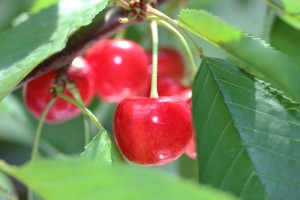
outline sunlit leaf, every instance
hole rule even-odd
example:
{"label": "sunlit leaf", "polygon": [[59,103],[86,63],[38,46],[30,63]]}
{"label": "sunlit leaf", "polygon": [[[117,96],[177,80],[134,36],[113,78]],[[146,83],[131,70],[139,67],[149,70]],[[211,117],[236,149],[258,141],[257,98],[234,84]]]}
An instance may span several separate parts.
{"label": "sunlit leaf", "polygon": [[300,1],[296,0],[265,0],[274,10],[284,21],[288,23],[295,28],[300,29]]}
{"label": "sunlit leaf", "polygon": [[284,92],[289,97],[297,101],[300,101],[300,67],[291,59],[285,55],[275,50],[260,39],[249,36],[238,29],[227,24],[220,19],[205,11],[201,10],[191,10],[187,9],[182,11],[179,16],[179,25],[212,43],[217,46],[221,47],[237,59],[242,64],[241,66],[246,68],[246,70],[251,72],[261,79],[270,83],[277,89]]}
{"label": "sunlit leaf", "polygon": [[53,200],[64,200],[68,199],[77,200],[87,199],[91,200],[106,199],[163,199],[176,199],[180,200],[185,199],[226,200],[232,200],[236,198],[204,186],[200,186],[169,176],[164,173],[143,169],[131,168],[124,166],[112,167],[102,163],[87,161],[61,161],[49,160],[31,164],[18,168],[11,167],[0,161],[0,170],[4,171],[30,187],[36,192],[46,199]]}
{"label": "sunlit leaf", "polygon": [[229,191],[243,199],[287,199],[297,199],[300,195],[300,116],[299,105],[291,102],[269,88],[267,84],[254,78],[226,61],[218,59],[206,58],[203,62],[194,82],[193,95],[193,112],[195,128],[197,133],[198,146],[199,178],[200,182],[224,190]]}

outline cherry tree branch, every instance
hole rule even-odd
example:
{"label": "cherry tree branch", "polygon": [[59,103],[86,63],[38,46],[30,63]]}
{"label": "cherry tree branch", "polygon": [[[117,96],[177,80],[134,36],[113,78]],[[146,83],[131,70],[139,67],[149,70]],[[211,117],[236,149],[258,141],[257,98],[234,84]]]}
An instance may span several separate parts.
{"label": "cherry tree branch", "polygon": [[[106,38],[111,36],[120,30],[127,27],[140,22],[138,19],[126,24],[120,24],[118,21],[119,18],[128,16],[128,13],[127,11],[121,8],[114,8],[108,11],[107,11],[105,17],[104,15],[105,11],[101,12],[94,18],[92,23],[88,25],[81,28],[70,37],[67,43],[65,48],[61,51],[54,54],[35,67],[35,69],[30,73],[17,85],[16,89],[22,86],[35,78],[40,76],[44,74],[49,71],[58,69],[70,64],[75,57],[84,54],[84,52],[100,39]],[[168,1],[169,0],[157,0],[156,6],[158,6]]]}

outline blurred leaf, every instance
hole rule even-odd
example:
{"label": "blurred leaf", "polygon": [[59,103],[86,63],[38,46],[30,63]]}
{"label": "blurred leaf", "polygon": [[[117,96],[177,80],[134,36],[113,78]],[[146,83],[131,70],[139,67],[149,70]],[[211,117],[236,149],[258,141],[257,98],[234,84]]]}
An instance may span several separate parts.
{"label": "blurred leaf", "polygon": [[229,191],[243,199],[298,199],[300,195],[300,119],[299,104],[293,104],[274,91],[269,89],[268,85],[261,81],[256,80],[248,74],[240,70],[226,61],[212,58],[205,58],[194,82],[193,95],[193,116],[197,137],[199,170],[199,182],[224,190]]}
{"label": "blurred leaf", "polygon": [[[23,106],[17,98],[12,95],[7,95],[0,103],[0,140],[23,145],[28,146],[32,146],[33,140],[34,129],[29,121],[25,110]],[[57,156],[61,154],[51,145],[45,140],[41,139],[40,145],[40,149],[48,154]]]}
{"label": "blurred leaf", "polygon": [[108,0],[62,0],[60,3],[42,11],[37,14],[30,17],[27,21],[12,29],[3,32],[0,36],[0,101],[5,96],[12,91],[15,86],[38,64],[51,55],[61,50],[65,47],[68,37],[81,27],[90,23],[97,13],[103,10]]}
{"label": "blurred leaf", "polygon": [[9,95],[0,102],[0,140],[8,141],[10,142],[22,144],[28,146],[32,145],[34,131],[30,123],[27,121],[25,112],[24,108],[20,102],[13,96]]}
{"label": "blurred leaf", "polygon": [[31,13],[33,14],[38,12],[44,9],[54,5],[58,3],[61,0],[35,0],[33,5],[31,9]]}
{"label": "blurred leaf", "polygon": [[7,197],[11,199],[17,199],[16,197],[15,190],[13,184],[8,177],[4,174],[0,172],[0,199],[5,200],[6,198]]}
{"label": "blurred leaf", "polygon": [[295,28],[300,29],[300,1],[296,0],[265,0],[276,12],[283,20]]}
{"label": "blurred leaf", "polygon": [[282,21],[282,20],[277,19],[274,24],[272,30],[271,34],[270,39],[271,44],[277,49],[284,53],[285,53],[297,61],[298,65],[300,65],[300,30],[295,29]]}
{"label": "blurred leaf", "polygon": [[0,32],[8,28],[10,28],[15,17],[16,17],[23,12],[29,11],[27,10],[30,9],[31,4],[33,0],[0,0]]}
{"label": "blurred leaf", "polygon": [[97,162],[85,161],[62,161],[48,160],[26,165],[20,168],[15,168],[0,161],[0,169],[27,185],[43,197],[50,200],[64,200],[68,199],[77,200],[87,199],[91,200],[96,199],[179,199],[187,199],[224,200],[231,200],[236,198],[204,186],[198,186],[155,171],[129,168],[125,166],[112,167]]}
{"label": "blurred leaf", "polygon": [[255,75],[263,80],[271,83],[273,87],[285,93],[289,97],[297,101],[300,101],[300,67],[295,62],[285,55],[275,50],[258,38],[254,38],[227,24],[220,19],[205,11],[201,10],[187,10],[189,9],[181,11],[179,18],[179,25],[218,46],[224,49],[231,54],[247,67],[246,71],[252,71]]}
{"label": "blurred leaf", "polygon": [[101,161],[101,162],[109,164],[113,164],[116,162],[122,161],[124,159],[123,158],[118,149],[114,141],[111,137],[109,133],[103,128],[93,139],[85,148],[85,151],[82,153],[82,157],[89,160]]}

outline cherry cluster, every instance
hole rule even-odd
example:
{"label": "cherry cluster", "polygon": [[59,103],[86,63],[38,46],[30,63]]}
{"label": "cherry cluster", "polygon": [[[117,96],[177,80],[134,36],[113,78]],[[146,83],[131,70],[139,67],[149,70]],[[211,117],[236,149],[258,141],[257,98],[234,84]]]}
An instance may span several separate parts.
{"label": "cherry cluster", "polygon": [[[114,122],[114,131],[116,142],[125,157],[131,161],[143,165],[160,165],[172,162],[184,153],[194,159],[196,158],[196,151],[191,112],[191,88],[186,87],[181,84],[184,74],[184,63],[180,53],[171,48],[160,48],[158,54],[158,73],[157,86],[160,97],[154,98],[149,98],[151,85],[151,65],[152,55],[150,51],[146,52],[139,44],[128,40],[114,40],[106,39],[100,41],[87,51],[84,58],[80,57],[75,58],[65,73],[66,80],[76,85],[84,105],[88,106],[95,94],[102,100],[111,103],[119,103],[115,113]],[[24,94],[26,104],[29,110],[35,117],[40,118],[49,101],[55,96],[53,89],[61,77],[59,71],[51,71],[27,84]],[[80,113],[80,109],[66,100],[58,98],[52,106],[46,116],[46,123],[60,123],[76,116]],[[65,88],[62,93],[73,98],[73,94]]]}

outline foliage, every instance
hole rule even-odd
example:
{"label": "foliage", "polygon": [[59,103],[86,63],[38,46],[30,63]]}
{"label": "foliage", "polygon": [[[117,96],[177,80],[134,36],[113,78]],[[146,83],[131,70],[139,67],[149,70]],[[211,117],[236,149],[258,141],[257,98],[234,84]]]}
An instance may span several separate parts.
{"label": "foliage", "polygon": [[[108,14],[110,7],[107,0],[38,0],[32,1],[17,2],[15,7],[24,7],[12,17],[9,13],[0,24],[0,159],[6,160],[0,162],[0,199],[14,199],[16,193],[6,175],[13,177],[45,199],[199,199],[288,199],[298,199],[300,195],[300,143],[300,69],[299,50],[300,6],[299,1],[283,0],[248,1],[244,0],[220,1],[191,1],[184,5],[185,1],[171,1],[161,8],[162,12],[172,17],[179,11],[178,21],[169,20],[161,15],[151,16],[150,20],[159,18],[175,28],[184,37],[194,56],[199,56],[199,47],[203,47],[204,55],[193,82],[192,108],[198,149],[197,164],[183,157],[173,164],[158,168],[159,172],[139,167],[124,160],[113,139],[112,121],[115,107],[95,100],[89,109],[102,121],[102,128],[92,126],[91,131],[94,137],[84,150],[82,133],[84,129],[81,117],[60,125],[46,125],[40,144],[40,156],[60,157],[61,159],[47,159],[21,165],[30,157],[26,153],[33,143],[34,131],[37,121],[23,108],[21,91],[12,92],[17,85],[41,63],[53,55],[63,50],[74,34],[79,41],[89,30],[88,25],[93,25],[95,17],[100,13]],[[129,27],[125,37],[133,38],[148,48],[150,37],[145,24]],[[162,27],[160,31],[160,44],[182,48],[182,44]],[[176,176],[185,176],[183,172],[190,172],[197,165],[197,183],[168,175],[160,171],[170,171]],[[243,8],[252,8],[256,6],[254,10],[266,10],[262,17],[241,15]],[[15,26],[14,21],[26,9],[27,13],[23,23]],[[257,34],[257,24],[249,25],[249,20],[262,21],[261,34]],[[107,38],[114,33],[108,29],[103,35]],[[268,31],[270,42],[267,37],[259,38]],[[273,21],[273,26],[268,26],[269,21]],[[192,5],[191,9],[186,9],[187,5]],[[20,155],[25,152],[25,158]],[[240,24],[245,24],[243,29]]]}

